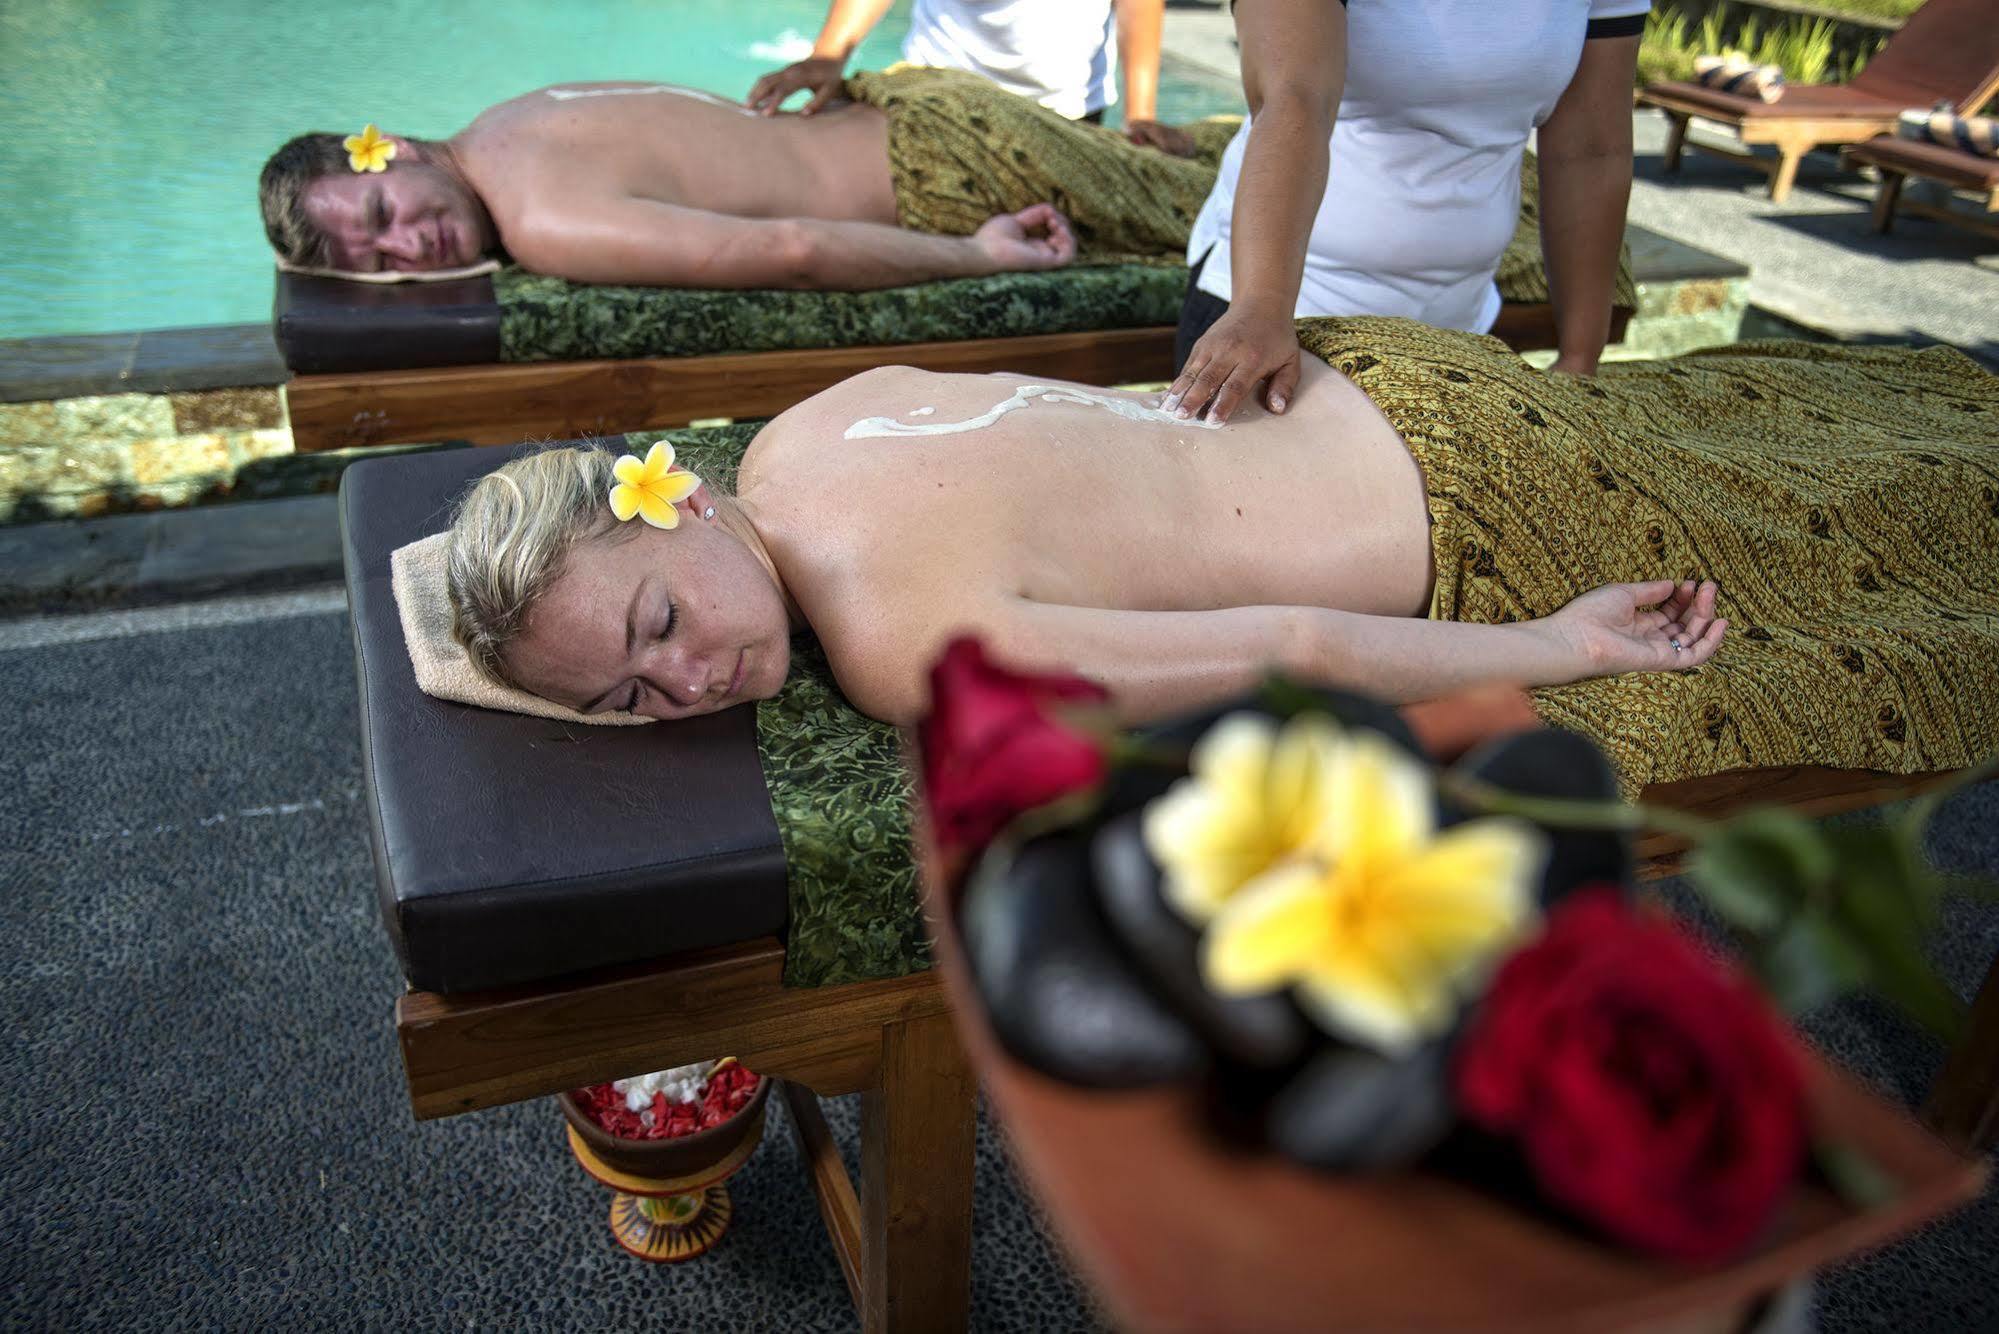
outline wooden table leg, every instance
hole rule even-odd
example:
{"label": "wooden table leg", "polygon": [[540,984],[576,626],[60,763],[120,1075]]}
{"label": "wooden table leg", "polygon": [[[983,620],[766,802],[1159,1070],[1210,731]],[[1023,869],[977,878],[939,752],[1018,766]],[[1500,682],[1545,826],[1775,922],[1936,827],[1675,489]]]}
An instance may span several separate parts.
{"label": "wooden table leg", "polygon": [[1671,174],[1680,170],[1691,117],[1682,113],[1666,111],[1665,115],[1669,123],[1669,131],[1663,154],[1663,169]]}
{"label": "wooden table leg", "polygon": [[863,1328],[870,1334],[918,1330],[963,1330],[968,1319],[976,1083],[947,1014],[933,1014],[885,1026],[879,1083],[863,1094],[861,1163],[864,1281]]}
{"label": "wooden table leg", "polygon": [[1906,177],[1903,173],[1881,168],[1879,184],[1872,211],[1873,230],[1879,233],[1887,233],[1891,229],[1899,195]]}
{"label": "wooden table leg", "polygon": [[1999,1144],[1999,957],[1995,957],[1967,1018],[1965,1028],[1949,1055],[1925,1105],[1925,1118],[1943,1138],[1973,1149],[1984,1150]]}

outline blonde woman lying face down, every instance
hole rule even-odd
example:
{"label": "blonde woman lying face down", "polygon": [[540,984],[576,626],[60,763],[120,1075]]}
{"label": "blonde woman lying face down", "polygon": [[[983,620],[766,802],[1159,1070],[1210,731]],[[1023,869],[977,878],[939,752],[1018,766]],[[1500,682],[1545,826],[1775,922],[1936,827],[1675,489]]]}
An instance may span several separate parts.
{"label": "blonde woman lying face down", "polygon": [[1105,684],[1128,720],[1167,715],[1241,690],[1272,669],[1402,702],[1485,681],[1544,686],[1615,673],[1693,668],[1709,660],[1724,637],[1712,583],[1611,584],[1584,590],[1551,615],[1497,626],[1427,619],[1436,571],[1423,475],[1403,439],[1352,380],[1309,357],[1290,412],[1275,417],[1248,403],[1224,428],[1174,418],[1151,396],[1007,375],[936,374],[903,367],[873,369],[809,399],[770,422],[745,452],[733,497],[704,484],[678,503],[672,530],[613,516],[611,454],[565,448],[519,460],[476,484],[454,523],[449,575],[458,638],[488,675],[574,709],[681,718],[775,695],[786,677],[790,635],[810,626],[854,706],[887,722],[910,723],[927,707],[926,669],[949,637],[972,630],[1015,666],[1070,669]]}

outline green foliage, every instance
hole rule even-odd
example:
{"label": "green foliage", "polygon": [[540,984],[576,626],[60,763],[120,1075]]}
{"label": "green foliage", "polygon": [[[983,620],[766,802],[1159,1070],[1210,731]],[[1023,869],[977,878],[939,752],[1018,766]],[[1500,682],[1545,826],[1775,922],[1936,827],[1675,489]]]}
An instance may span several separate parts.
{"label": "green foliage", "polygon": [[1689,883],[1735,935],[1746,963],[1773,1000],[1788,1013],[1798,1013],[1855,990],[1869,987],[1948,1040],[1962,1023],[1962,1003],[1930,968],[1922,946],[1938,923],[1946,891],[1999,896],[1999,887],[1937,872],[1921,851],[1928,823],[1947,795],[1999,772],[1999,755],[1912,802],[1898,818],[1878,824],[1819,825],[1785,808],[1764,806],[1718,822],[1666,809],[1528,797],[1445,773],[1439,780],[1446,792],[1470,809],[1517,815],[1556,828],[1649,828],[1677,834],[1693,845],[1685,866]]}
{"label": "green foliage", "polygon": [[1797,84],[1847,81],[1859,73],[1871,52],[1835,61],[1837,28],[1830,19],[1798,16],[1767,24],[1763,14],[1753,13],[1736,23],[1729,8],[1723,4],[1707,12],[1698,25],[1691,25],[1684,15],[1655,8],[1648,18],[1639,53],[1639,82],[1692,79],[1694,61],[1699,55],[1738,50],[1755,63],[1780,66],[1787,82]]}
{"label": "green foliage", "polygon": [[1946,890],[1991,891],[1940,873],[1928,864],[1921,847],[1928,823],[1946,795],[1999,769],[1997,757],[1917,800],[1899,818],[1879,824],[1821,827],[1782,809],[1753,810],[1700,834],[1686,866],[1689,880],[1715,912],[1739,934],[1749,963],[1777,1002],[1793,1014],[1856,988],[1871,988],[1947,1039],[1962,1022],[1961,1003],[1930,967],[1923,953],[1924,938],[1936,927]]}

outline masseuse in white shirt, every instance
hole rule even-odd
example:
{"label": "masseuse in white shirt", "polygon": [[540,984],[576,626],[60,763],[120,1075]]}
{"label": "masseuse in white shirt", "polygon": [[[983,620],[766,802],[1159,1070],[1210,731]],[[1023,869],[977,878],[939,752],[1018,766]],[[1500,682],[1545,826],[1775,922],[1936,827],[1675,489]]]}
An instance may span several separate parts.
{"label": "masseuse in white shirt", "polygon": [[[1118,100],[1113,73],[1122,61],[1127,123],[1152,120],[1155,111],[1164,0],[915,0],[902,55],[912,63],[968,70],[986,77],[1010,92],[1033,99],[1066,117],[1096,122]],[[748,105],[770,115],[794,92],[806,88],[813,94],[800,113],[810,116],[839,94],[846,60],[891,6],[894,0],[833,0],[810,57],[760,78],[749,93]]]}
{"label": "masseuse in white shirt", "polygon": [[[1557,371],[1593,375],[1605,344],[1632,171],[1630,99],[1647,0],[1237,0],[1235,15],[1250,117],[1227,149],[1215,186],[1192,230],[1187,259],[1196,267],[1181,316],[1180,374],[1167,395],[1178,411],[1224,419],[1261,385],[1269,410],[1282,413],[1300,374],[1293,316],[1370,314],[1407,316],[1441,327],[1484,332],[1499,313],[1493,275],[1517,224],[1520,154],[1538,129],[1542,244],[1558,331]],[[1138,125],[1131,137],[1174,151],[1167,131]]]}

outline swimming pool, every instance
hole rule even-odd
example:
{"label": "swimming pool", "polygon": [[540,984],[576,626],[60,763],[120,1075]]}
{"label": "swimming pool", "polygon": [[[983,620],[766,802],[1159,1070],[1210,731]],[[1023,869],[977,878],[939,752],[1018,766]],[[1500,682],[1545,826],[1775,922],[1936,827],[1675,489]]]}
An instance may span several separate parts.
{"label": "swimming pool", "polygon": [[[313,128],[355,133],[365,121],[434,138],[449,135],[491,103],[551,82],[621,78],[673,81],[740,98],[759,74],[805,55],[826,11],[825,0],[760,0],[749,6],[705,0],[347,0],[337,5],[276,5],[252,0],[0,0],[0,176],[7,206],[0,210],[0,338],[258,321],[269,317],[271,263],[255,207],[255,181],[263,160],[288,136]],[[1162,72],[1161,115],[1177,119],[1240,109],[1240,94],[1227,82],[1170,65]],[[852,67],[878,67],[898,58],[907,6],[899,3],[858,52]]]}

